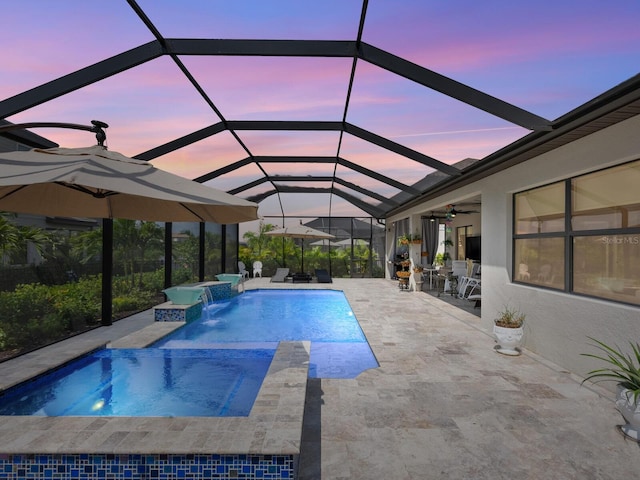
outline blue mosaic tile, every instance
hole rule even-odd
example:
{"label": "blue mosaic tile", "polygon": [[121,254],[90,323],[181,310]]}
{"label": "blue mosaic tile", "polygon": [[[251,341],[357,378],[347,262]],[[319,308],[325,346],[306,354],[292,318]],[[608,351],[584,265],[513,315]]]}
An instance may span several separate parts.
{"label": "blue mosaic tile", "polygon": [[295,479],[296,458],[292,455],[262,456],[241,454],[229,455],[121,455],[77,454],[79,455],[0,455],[0,480],[34,480],[49,479],[54,480],[73,479],[86,480],[119,479],[196,480],[213,478],[220,479],[244,479],[248,480],[263,479]]}
{"label": "blue mosaic tile", "polygon": [[225,282],[220,284],[212,284],[202,285],[209,290],[210,296],[214,301],[224,300],[228,300],[234,296],[230,283]]}
{"label": "blue mosaic tile", "polygon": [[201,302],[188,306],[174,306],[163,308],[162,306],[154,308],[154,320],[160,322],[170,322],[174,321],[181,322],[188,322],[200,318],[203,306]]}

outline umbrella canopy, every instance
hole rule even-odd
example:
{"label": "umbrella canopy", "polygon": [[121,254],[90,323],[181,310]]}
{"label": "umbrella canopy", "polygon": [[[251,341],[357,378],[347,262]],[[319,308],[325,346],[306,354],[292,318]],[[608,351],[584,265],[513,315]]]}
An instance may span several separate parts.
{"label": "umbrella canopy", "polygon": [[172,222],[213,222],[222,224],[237,223],[258,219],[257,204],[156,168],[148,162],[130,158],[97,145],[92,147],[75,149],[59,148],[0,153],[0,211],[72,217],[109,218]]}
{"label": "umbrella canopy", "polygon": [[112,324],[112,277],[113,218],[137,220],[173,222],[212,222],[224,224],[238,223],[257,219],[257,204],[158,169],[147,162],[130,158],[97,145],[93,147],[76,149],[59,148],[0,153],[0,211],[70,217],[103,218],[103,224],[102,309],[102,325]]}
{"label": "umbrella canopy", "polygon": [[353,244],[355,246],[365,246],[369,245],[369,242],[363,239],[357,239],[359,238],[352,239],[348,238],[337,242],[332,243],[337,246],[344,247],[349,247]]}
{"label": "umbrella canopy", "polygon": [[323,246],[336,247],[341,247],[337,243],[327,239],[321,239],[323,240],[318,240],[309,244],[312,246],[318,246],[325,247]]}
{"label": "umbrella canopy", "polygon": [[[265,235],[280,237],[308,239],[331,239],[335,238],[334,235],[318,230],[312,228],[301,223],[267,232],[265,232]],[[302,245],[301,272],[304,272],[304,242],[303,240]]]}

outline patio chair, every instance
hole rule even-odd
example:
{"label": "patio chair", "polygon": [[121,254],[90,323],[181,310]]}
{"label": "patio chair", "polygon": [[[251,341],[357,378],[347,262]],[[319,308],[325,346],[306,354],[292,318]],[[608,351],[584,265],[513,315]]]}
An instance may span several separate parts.
{"label": "patio chair", "polygon": [[480,290],[481,280],[477,278],[467,277],[462,277],[459,283],[458,288],[458,298],[463,299],[470,299],[469,296],[479,294]]}
{"label": "patio chair", "polygon": [[552,265],[548,264],[545,264],[540,267],[538,277],[538,282],[541,283],[549,284],[553,283],[554,277],[552,273]]}
{"label": "patio chair", "polygon": [[253,276],[255,279],[258,275],[261,279],[262,277],[262,269],[263,265],[261,261],[254,261],[253,264]]}
{"label": "patio chair", "polygon": [[520,263],[518,269],[518,274],[517,279],[523,281],[529,281],[530,279],[530,275],[528,267],[528,265],[524,263]]}
{"label": "patio chair", "polygon": [[467,265],[466,261],[462,260],[456,260],[452,261],[452,276],[457,278],[460,279],[465,276],[467,275]]}
{"label": "patio chair", "polygon": [[315,273],[317,280],[318,283],[332,283],[332,279],[327,270],[325,269],[315,269]]}
{"label": "patio chair", "polygon": [[274,274],[271,278],[270,282],[281,282],[279,283],[285,282],[285,279],[289,273],[289,268],[277,268],[276,272]]}
{"label": "patio chair", "polygon": [[299,283],[303,282],[307,283],[311,282],[312,278],[313,277],[309,274],[304,272],[297,272],[299,273],[294,273],[292,276],[292,282],[295,283]]}
{"label": "patio chair", "polygon": [[481,303],[481,280],[479,279],[471,278],[466,286],[466,290],[464,298],[470,301],[475,301],[474,308],[480,307]]}
{"label": "patio chair", "polygon": [[249,273],[247,269],[246,270],[246,266],[242,261],[238,261],[238,264],[239,272],[243,277],[248,279],[249,277]]}

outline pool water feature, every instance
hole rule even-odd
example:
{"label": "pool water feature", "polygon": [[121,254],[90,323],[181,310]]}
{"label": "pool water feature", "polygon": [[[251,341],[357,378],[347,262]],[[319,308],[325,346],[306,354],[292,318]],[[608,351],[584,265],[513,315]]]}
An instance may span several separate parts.
{"label": "pool water feature", "polygon": [[191,305],[201,301],[201,297],[204,295],[205,291],[204,287],[186,286],[175,286],[163,290],[163,292],[172,303],[176,305]]}
{"label": "pool water feature", "polygon": [[0,397],[0,415],[73,416],[182,417],[206,416],[211,417],[248,416],[275,353],[275,349],[175,350],[151,349],[101,349],[74,361],[65,366],[10,390]]}
{"label": "pool water feature", "polygon": [[365,370],[378,367],[378,363],[356,318],[343,292],[334,290],[287,290],[258,289],[249,291],[230,300],[217,302],[206,305],[200,319],[189,323],[153,345],[153,347],[175,349],[181,348],[204,349],[229,348],[231,344],[237,344],[246,348],[274,348],[279,341],[310,340],[311,344],[309,378],[354,378]]}

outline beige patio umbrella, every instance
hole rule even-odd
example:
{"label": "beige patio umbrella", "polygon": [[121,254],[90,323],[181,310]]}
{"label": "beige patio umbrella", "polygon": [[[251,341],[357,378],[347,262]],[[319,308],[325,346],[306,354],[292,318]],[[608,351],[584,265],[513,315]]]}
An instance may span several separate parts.
{"label": "beige patio umbrella", "polygon": [[331,247],[335,247],[337,248],[341,246],[336,243],[328,239],[321,239],[323,240],[318,240],[309,244],[312,246],[318,246],[323,247],[327,246]]}
{"label": "beige patio umbrella", "polygon": [[369,242],[363,239],[354,238],[354,239],[349,238],[334,243],[334,246],[335,245],[346,248],[351,246],[352,244],[355,246],[368,246]]}
{"label": "beige patio umbrella", "polygon": [[213,222],[222,224],[239,223],[258,219],[256,204],[159,169],[148,162],[130,158],[97,145],[92,147],[72,149],[65,148],[43,149],[0,153],[0,211],[72,217],[109,218],[171,222]]}
{"label": "beige patio umbrella", "polygon": [[304,272],[304,239],[334,239],[335,236],[325,232],[303,225],[301,221],[299,222],[301,223],[266,232],[265,235],[279,237],[298,238],[302,239],[301,266],[301,272]]}
{"label": "beige patio umbrella", "polygon": [[238,223],[258,219],[256,204],[176,175],[157,169],[148,162],[130,158],[97,145],[92,147],[75,149],[59,148],[0,153],[0,211],[57,216],[103,218],[103,244],[102,325],[111,325],[112,303],[112,218],[170,222],[213,222],[223,224]]}

